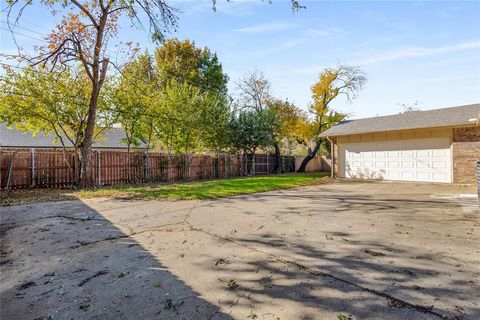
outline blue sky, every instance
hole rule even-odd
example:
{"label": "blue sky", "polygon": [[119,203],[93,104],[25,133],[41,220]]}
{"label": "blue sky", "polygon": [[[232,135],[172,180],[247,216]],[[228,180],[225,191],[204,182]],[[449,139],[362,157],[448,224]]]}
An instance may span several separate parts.
{"label": "blue sky", "polygon": [[[310,87],[316,80],[321,70],[339,63],[360,65],[368,76],[368,82],[358,98],[350,104],[342,100],[336,101],[334,107],[341,111],[351,113],[352,117],[364,117],[396,113],[402,110],[401,104],[412,104],[418,100],[422,109],[438,108],[480,102],[480,2],[406,1],[393,2],[389,1],[301,1],[308,8],[293,14],[288,1],[275,0],[270,5],[259,0],[226,2],[218,0],[217,12],[211,11],[211,0],[176,0],[171,3],[180,9],[178,31],[168,36],[194,40],[198,46],[208,46],[212,51],[216,51],[231,80],[230,87],[233,91],[237,79],[244,73],[255,69],[262,70],[271,82],[274,95],[280,98],[286,98],[305,109],[310,99]],[[19,25],[30,30],[19,28],[15,31],[31,37],[16,35],[20,45],[27,49],[38,42],[35,38],[50,31],[54,22],[47,9],[32,6],[23,16]],[[131,29],[128,23],[123,22],[118,41],[138,41],[142,48],[154,49],[147,34],[137,29]],[[1,51],[8,53],[15,49],[8,31],[1,29]],[[2,29],[6,17],[2,12]]]}

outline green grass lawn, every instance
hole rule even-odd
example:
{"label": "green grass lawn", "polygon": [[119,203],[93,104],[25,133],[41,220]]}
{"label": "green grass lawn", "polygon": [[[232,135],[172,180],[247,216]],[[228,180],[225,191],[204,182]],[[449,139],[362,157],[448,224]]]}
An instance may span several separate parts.
{"label": "green grass lawn", "polygon": [[296,187],[327,182],[329,179],[323,179],[329,175],[325,173],[306,173],[300,174],[295,173],[291,174],[287,174],[252,177],[248,177],[190,182],[182,182],[170,184],[151,184],[125,185],[75,191],[48,189],[43,189],[21,190],[6,192],[2,191],[2,195],[0,205],[11,205],[25,203],[75,199],[80,198],[105,197],[115,197],[150,200],[159,199],[177,200],[208,199],[219,198],[243,194],[249,194]]}
{"label": "green grass lawn", "polygon": [[95,197],[128,197],[146,199],[168,199],[175,200],[198,199],[208,199],[219,198],[243,194],[248,194],[273,190],[290,188],[312,184],[328,175],[324,173],[307,173],[303,174],[289,174],[239,178],[215,180],[179,183],[164,185],[128,185],[87,190],[77,192],[78,196],[82,198]]}

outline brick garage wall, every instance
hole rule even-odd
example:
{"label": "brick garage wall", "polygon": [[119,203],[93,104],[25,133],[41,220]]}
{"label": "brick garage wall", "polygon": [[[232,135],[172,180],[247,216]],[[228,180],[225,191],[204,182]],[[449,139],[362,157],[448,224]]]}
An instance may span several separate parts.
{"label": "brick garage wall", "polygon": [[454,183],[473,184],[476,182],[476,163],[480,158],[480,127],[469,127],[467,128],[454,128],[452,136],[453,162],[453,177]]}

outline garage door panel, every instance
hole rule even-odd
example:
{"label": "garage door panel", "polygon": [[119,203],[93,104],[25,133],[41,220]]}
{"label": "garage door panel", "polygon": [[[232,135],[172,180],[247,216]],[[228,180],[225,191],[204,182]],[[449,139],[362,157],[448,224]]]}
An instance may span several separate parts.
{"label": "garage door panel", "polygon": [[433,180],[436,181],[445,181],[449,178],[448,177],[445,173],[441,173],[435,172],[431,175],[433,175]]}
{"label": "garage door panel", "polygon": [[433,150],[432,156],[435,158],[443,158],[445,157],[447,152],[444,150],[440,150],[434,149],[436,150]]}
{"label": "garage door panel", "polygon": [[417,164],[417,168],[420,169],[428,169],[429,167],[429,163],[420,161],[419,161],[415,164]]}
{"label": "garage door panel", "polygon": [[388,172],[386,175],[386,177],[390,180],[401,180],[402,178],[401,172]]}
{"label": "garage door panel", "polygon": [[428,172],[417,172],[415,178],[415,180],[422,181],[430,181],[431,177],[430,178],[430,173]]}
{"label": "garage door panel", "polygon": [[451,182],[451,169],[450,140],[448,139],[425,139],[394,141],[388,141],[377,142],[340,144],[340,176],[355,178],[400,180],[438,182]]}
{"label": "garage door panel", "polygon": [[416,153],[416,157],[421,158],[430,158],[430,150],[417,150]]}
{"label": "garage door panel", "polygon": [[388,163],[388,167],[391,168],[399,168],[400,166],[399,162],[397,161],[389,161]]}
{"label": "garage door panel", "polygon": [[446,161],[433,161],[432,164],[432,168],[435,169],[445,169],[446,167]]}
{"label": "garage door panel", "polygon": [[375,167],[379,169],[384,169],[386,167],[386,163],[383,161],[376,161],[375,163]]}
{"label": "garage door panel", "polygon": [[401,162],[402,168],[413,168],[414,166],[414,161],[403,161]]}
{"label": "garage door panel", "polygon": [[402,171],[402,180],[415,180],[415,173],[410,171],[408,172],[404,171],[403,173]]}

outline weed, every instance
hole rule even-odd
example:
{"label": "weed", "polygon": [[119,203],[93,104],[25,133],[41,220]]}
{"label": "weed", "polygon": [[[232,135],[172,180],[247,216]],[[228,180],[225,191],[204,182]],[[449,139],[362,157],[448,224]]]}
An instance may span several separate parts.
{"label": "weed", "polygon": [[235,279],[230,279],[228,283],[227,284],[228,288],[231,289],[236,289],[239,285],[237,284]]}

